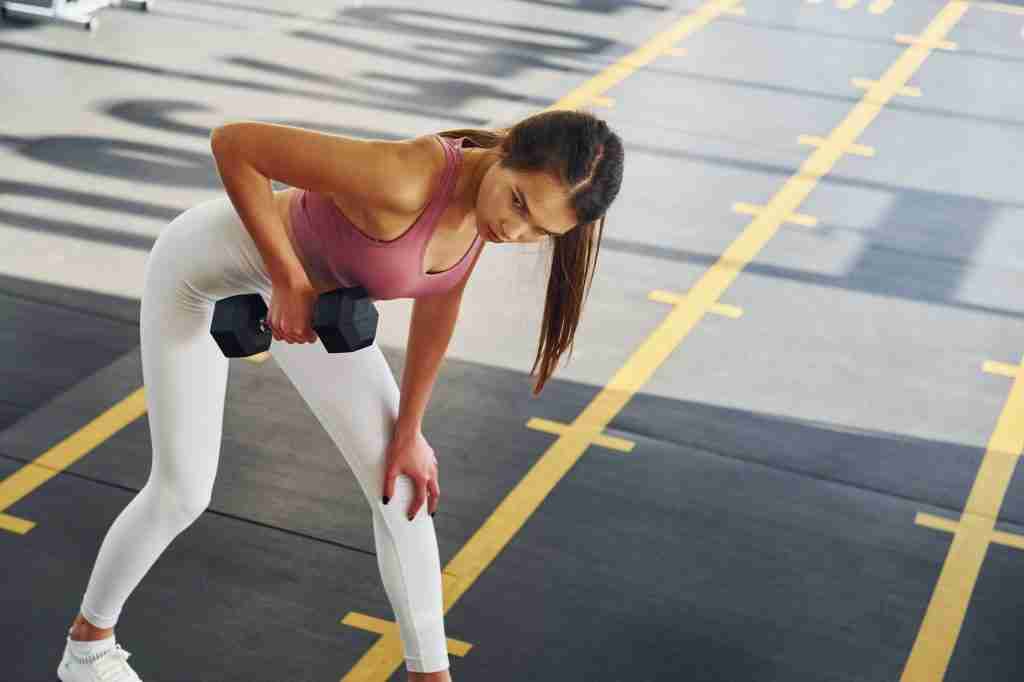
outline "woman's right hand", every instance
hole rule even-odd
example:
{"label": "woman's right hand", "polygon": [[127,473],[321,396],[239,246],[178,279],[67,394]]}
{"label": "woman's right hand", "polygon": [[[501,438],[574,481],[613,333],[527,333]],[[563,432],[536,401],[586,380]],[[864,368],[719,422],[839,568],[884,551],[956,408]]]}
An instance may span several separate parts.
{"label": "woman's right hand", "polygon": [[411,522],[425,502],[427,506],[427,511],[431,516],[436,512],[440,496],[438,465],[435,453],[419,429],[409,432],[395,428],[385,455],[385,472],[383,494],[383,503],[387,505],[395,493],[395,483],[398,476],[403,474],[408,477],[413,488],[413,496],[408,509],[402,511]]}
{"label": "woman's right hand", "polygon": [[318,295],[313,286],[308,282],[274,281],[272,288],[272,294],[266,323],[271,329],[274,340],[296,343],[312,343],[319,339],[312,328],[313,309]]}

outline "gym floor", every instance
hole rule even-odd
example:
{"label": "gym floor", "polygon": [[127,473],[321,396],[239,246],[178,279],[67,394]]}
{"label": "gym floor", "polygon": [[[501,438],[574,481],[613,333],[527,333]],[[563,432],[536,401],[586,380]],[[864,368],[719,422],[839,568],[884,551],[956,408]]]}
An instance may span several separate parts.
{"label": "gym floor", "polygon": [[[1024,605],[1024,489],[1015,469],[1024,443],[1024,242],[1020,150],[1024,148],[1024,4],[927,0],[514,0],[480,3],[162,0],[147,13],[108,8],[93,33],[52,24],[0,21],[0,164],[0,452],[0,548],[4,565],[1,680],[51,682],[101,541],[111,523],[147,480],[151,455],[138,349],[138,312],[146,254],[160,230],[180,211],[223,192],[208,147],[209,129],[232,118],[266,120],[362,137],[404,138],[448,128],[507,124],[548,107],[584,107],[607,119],[626,143],[626,178],[608,221],[597,273],[572,358],[538,399],[529,397],[547,261],[539,247],[488,247],[466,293],[462,315],[426,416],[425,434],[439,455],[442,498],[437,516],[452,674],[456,681],[978,682],[1020,679],[1024,665],[1018,625]],[[210,509],[170,546],[126,604],[116,635],[146,681],[405,681],[400,645],[377,567],[368,507],[343,459],[271,359],[232,361],[219,474]],[[381,302],[380,344],[400,380],[411,302]]]}

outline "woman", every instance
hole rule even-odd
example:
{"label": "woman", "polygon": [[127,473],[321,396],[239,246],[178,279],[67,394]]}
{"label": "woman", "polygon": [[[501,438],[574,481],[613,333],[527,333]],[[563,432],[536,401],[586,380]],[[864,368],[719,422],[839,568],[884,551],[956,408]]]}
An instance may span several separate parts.
{"label": "woman", "polygon": [[[422,417],[457,318],[461,295],[485,243],[549,241],[554,246],[540,340],[531,376],[540,368],[533,394],[538,395],[573,338],[595,265],[606,212],[620,188],[624,154],[620,138],[595,116],[578,111],[548,111],[498,131],[454,130],[402,141],[366,141],[273,124],[238,122],[214,129],[210,142],[227,196],[202,203],[177,216],[159,236],[147,261],[140,327],[142,363],[154,460],[147,484],[114,521],[102,544],[79,613],[72,626],[57,676],[65,682],[138,680],[112,633],[125,601],[171,541],[198,518],[210,502],[219,455],[228,364],[209,332],[214,303],[229,296],[257,291],[269,302],[269,322],[275,341],[270,351],[347,460],[371,506],[378,562],[385,590],[398,621],[409,680],[450,681],[443,618],[441,571],[433,520],[440,496],[436,456],[421,432]],[[312,309],[319,294],[353,284],[363,285],[373,299],[414,298],[402,390],[398,388],[377,344],[353,353],[327,354],[311,328]],[[274,193],[270,178],[291,186]]]}

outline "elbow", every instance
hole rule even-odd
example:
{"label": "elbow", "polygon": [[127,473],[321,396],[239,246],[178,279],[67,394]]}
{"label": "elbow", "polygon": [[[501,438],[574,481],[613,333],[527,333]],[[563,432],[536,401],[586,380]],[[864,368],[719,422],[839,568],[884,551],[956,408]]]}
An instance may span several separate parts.
{"label": "elbow", "polygon": [[226,134],[228,126],[226,125],[221,125],[213,128],[210,133],[209,138],[210,149],[215,156],[224,148],[227,136]]}
{"label": "elbow", "polygon": [[210,150],[215,159],[217,158],[223,146],[223,141],[224,135],[222,126],[219,126],[212,129],[209,138],[209,144]]}
{"label": "elbow", "polygon": [[234,122],[229,122],[212,128],[209,137],[210,147],[214,154],[222,151],[228,147],[237,136],[238,128],[238,123]]}

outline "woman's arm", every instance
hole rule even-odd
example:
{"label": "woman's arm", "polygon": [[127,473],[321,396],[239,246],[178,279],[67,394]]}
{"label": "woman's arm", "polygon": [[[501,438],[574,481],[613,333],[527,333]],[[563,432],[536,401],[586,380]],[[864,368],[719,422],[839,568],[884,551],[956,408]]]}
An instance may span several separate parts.
{"label": "woman's arm", "polygon": [[246,121],[220,125],[212,131],[210,138],[211,149],[226,191],[264,258],[272,278],[305,280],[307,276],[275,210],[271,180],[277,180],[294,187],[342,197],[346,203],[403,216],[417,215],[428,200],[435,168],[444,160],[436,142],[425,136],[408,141],[361,140],[292,126]]}
{"label": "woman's arm", "polygon": [[211,149],[225,190],[244,225],[250,233],[266,265],[272,281],[276,284],[309,284],[307,275],[285,232],[285,228],[274,207],[273,194],[270,178],[255,168],[240,152],[233,138],[218,128],[211,135]]}
{"label": "woman's arm", "polygon": [[410,438],[421,432],[423,418],[437,375],[453,333],[458,316],[461,295],[445,295],[418,299],[414,301],[402,381],[399,414],[396,425],[395,437],[399,439]]}
{"label": "woman's arm", "polygon": [[483,250],[479,248],[463,278],[452,290],[439,295],[420,298],[414,300],[402,382],[400,404],[394,437],[398,439],[407,439],[421,432],[423,417],[440,367],[452,336],[458,316],[462,296],[466,285]]}

